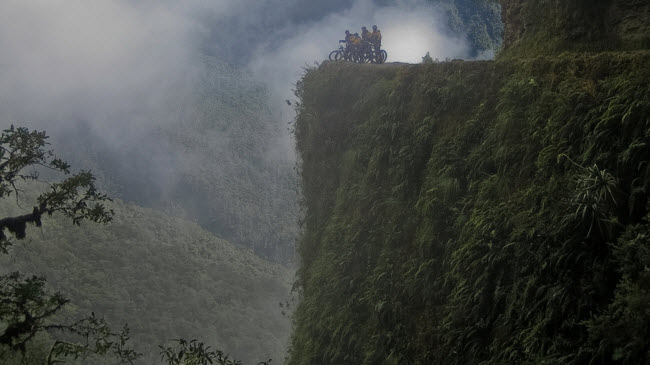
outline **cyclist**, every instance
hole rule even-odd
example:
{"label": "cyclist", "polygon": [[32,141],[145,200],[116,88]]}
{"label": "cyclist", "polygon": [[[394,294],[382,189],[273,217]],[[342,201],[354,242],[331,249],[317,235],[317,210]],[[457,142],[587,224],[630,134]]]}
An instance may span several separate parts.
{"label": "cyclist", "polygon": [[372,46],[370,41],[371,37],[371,32],[364,26],[360,29],[362,29],[361,38],[362,36],[362,50],[364,54],[371,54],[372,52]]}
{"label": "cyclist", "polygon": [[353,46],[359,46],[361,43],[362,39],[359,35],[358,33],[353,33],[355,34],[351,37],[351,41],[350,41]]}
{"label": "cyclist", "polygon": [[355,35],[351,34],[349,30],[346,30],[345,33],[345,41],[348,45],[352,39],[354,36]]}
{"label": "cyclist", "polygon": [[345,36],[344,40],[340,40],[339,43],[345,43],[346,45],[345,51],[343,57],[344,55],[344,59],[349,59],[349,55],[353,48],[352,43],[353,38],[354,40],[354,35],[349,32],[351,31],[347,30],[345,32]]}
{"label": "cyclist", "polygon": [[370,41],[371,34],[370,30],[369,32],[365,26],[364,26],[360,29],[362,29],[362,34],[361,32],[362,40],[368,42]]}
{"label": "cyclist", "polygon": [[381,45],[382,36],[380,31],[375,24],[374,26],[373,24],[373,31],[370,35],[370,40],[373,45],[377,47],[380,47]]}
{"label": "cyclist", "polygon": [[382,36],[380,31],[375,24],[374,26],[373,24],[373,31],[370,36],[370,42],[373,46],[374,47],[377,60],[380,62],[381,54],[381,49],[380,51]]}
{"label": "cyclist", "polygon": [[362,40],[358,33],[354,33],[354,34],[351,39],[350,44],[352,48],[352,52],[359,58],[361,50]]}

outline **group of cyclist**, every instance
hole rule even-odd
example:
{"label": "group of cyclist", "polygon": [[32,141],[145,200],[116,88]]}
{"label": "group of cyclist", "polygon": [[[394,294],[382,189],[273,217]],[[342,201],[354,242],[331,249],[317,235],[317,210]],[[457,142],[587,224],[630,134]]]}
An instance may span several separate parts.
{"label": "group of cyclist", "polygon": [[373,31],[371,33],[364,25],[362,28],[361,36],[357,33],[352,33],[348,30],[345,31],[345,39],[338,42],[345,43],[346,46],[340,56],[344,59],[359,62],[370,62],[383,63],[385,60],[385,51],[382,55],[381,46],[382,34],[375,24],[372,26]]}

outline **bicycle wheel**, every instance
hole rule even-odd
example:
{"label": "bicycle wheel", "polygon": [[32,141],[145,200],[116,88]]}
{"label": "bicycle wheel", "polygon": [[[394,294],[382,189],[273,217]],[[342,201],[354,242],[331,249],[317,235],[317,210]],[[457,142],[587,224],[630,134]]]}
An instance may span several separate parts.
{"label": "bicycle wheel", "polygon": [[336,61],[340,59],[340,52],[337,50],[335,50],[330,53],[328,58],[329,58],[330,61]]}
{"label": "bicycle wheel", "polygon": [[382,64],[386,61],[387,57],[387,52],[385,50],[381,50],[381,55],[379,60],[377,61]]}
{"label": "bicycle wheel", "polygon": [[359,63],[360,58],[358,53],[356,52],[351,52],[350,55],[350,59],[352,62]]}

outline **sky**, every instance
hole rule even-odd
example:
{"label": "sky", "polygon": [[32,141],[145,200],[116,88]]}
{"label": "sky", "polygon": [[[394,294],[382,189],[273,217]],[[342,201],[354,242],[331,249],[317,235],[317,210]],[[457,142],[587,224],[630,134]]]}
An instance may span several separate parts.
{"label": "sky", "polygon": [[68,0],[64,2],[44,1],[9,1],[0,2],[0,75],[0,116],[3,120],[31,122],[51,130],[81,119],[90,121],[97,127],[109,124],[115,128],[100,128],[107,138],[110,131],[126,126],[146,125],[168,112],[170,103],[179,102],[191,86],[191,79],[186,76],[194,67],[191,35],[196,24],[166,8],[154,7],[142,9],[120,1],[98,1]]}

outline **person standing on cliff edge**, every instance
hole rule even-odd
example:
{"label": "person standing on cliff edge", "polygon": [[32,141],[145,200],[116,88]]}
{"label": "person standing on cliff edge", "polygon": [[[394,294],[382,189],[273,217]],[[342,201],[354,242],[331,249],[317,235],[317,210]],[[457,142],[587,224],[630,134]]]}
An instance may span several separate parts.
{"label": "person standing on cliff edge", "polygon": [[362,31],[361,36],[363,41],[369,42],[370,41],[371,33],[365,26],[362,26]]}
{"label": "person standing on cliff edge", "polygon": [[373,45],[375,52],[377,60],[381,59],[381,49],[380,51],[382,36],[380,31],[375,24],[374,26],[373,24],[373,31],[370,35],[370,43]]}

